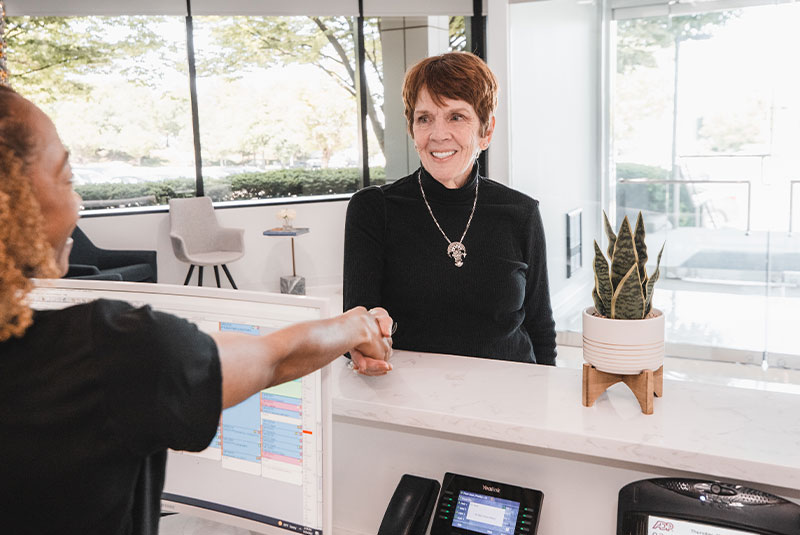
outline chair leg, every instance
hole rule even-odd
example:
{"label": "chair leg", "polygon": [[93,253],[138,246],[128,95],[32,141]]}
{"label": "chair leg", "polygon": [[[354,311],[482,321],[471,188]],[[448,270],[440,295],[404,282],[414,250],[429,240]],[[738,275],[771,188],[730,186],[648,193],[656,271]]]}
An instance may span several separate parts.
{"label": "chair leg", "polygon": [[202,286],[203,284],[203,269],[204,269],[202,265],[198,266],[198,286]]}
{"label": "chair leg", "polygon": [[222,267],[233,289],[238,289],[226,265],[222,263]]}
{"label": "chair leg", "polygon": [[184,285],[188,285],[189,282],[195,266],[194,264],[190,264],[190,267],[187,274],[186,278],[184,282]]}
{"label": "chair leg", "polygon": [[219,270],[217,265],[214,265],[214,271],[217,287],[220,288],[221,286],[220,281]]}

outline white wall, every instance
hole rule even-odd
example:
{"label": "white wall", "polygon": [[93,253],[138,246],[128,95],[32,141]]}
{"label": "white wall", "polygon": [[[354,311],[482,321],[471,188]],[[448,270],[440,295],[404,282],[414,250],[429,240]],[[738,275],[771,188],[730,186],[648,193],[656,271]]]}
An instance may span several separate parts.
{"label": "white wall", "polygon": [[[554,306],[559,306],[560,296],[573,290],[591,277],[592,240],[598,237],[600,187],[599,142],[600,84],[599,80],[600,18],[596,5],[578,3],[574,0],[550,0],[510,5],[510,45],[511,185],[539,200],[548,242],[548,265]],[[566,279],[566,213],[576,208],[583,208],[583,268],[576,278]]]}
{"label": "white wall", "polygon": [[[296,227],[310,227],[310,233],[295,239],[295,249],[297,274],[306,277],[307,286],[342,284],[344,225],[347,203],[346,199],[337,201],[291,205],[226,208],[215,210],[221,225],[245,229],[245,257],[228,266],[238,287],[242,289],[279,292],[279,277],[292,274],[290,239],[285,237],[267,237],[262,235],[262,231],[281,225],[276,214],[282,208],[294,208],[297,214],[294,223]],[[79,225],[98,247],[123,249],[153,249],[157,251],[160,283],[182,284],[189,266],[178,261],[173,253],[169,237],[169,215],[164,213],[81,218]],[[213,270],[209,268],[204,272],[204,286],[216,286]],[[220,271],[223,287],[229,287],[224,274]],[[196,268],[190,284],[196,284],[197,274]]]}
{"label": "white wall", "polygon": [[499,87],[497,108],[495,112],[496,121],[495,128],[488,154],[488,177],[503,184],[510,184],[510,123],[509,96],[510,92],[509,75],[510,62],[509,57],[509,24],[510,8],[508,0],[487,0],[487,41],[486,45],[487,63],[496,77]]}

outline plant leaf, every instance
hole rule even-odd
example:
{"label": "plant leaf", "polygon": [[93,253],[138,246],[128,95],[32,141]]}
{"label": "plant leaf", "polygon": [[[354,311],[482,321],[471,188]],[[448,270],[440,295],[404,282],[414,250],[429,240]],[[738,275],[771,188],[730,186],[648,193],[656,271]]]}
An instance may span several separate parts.
{"label": "plant leaf", "polygon": [[639,275],[644,285],[647,279],[646,268],[646,263],[648,259],[647,248],[645,242],[645,226],[643,220],[642,212],[640,211],[637,218],[634,234],[634,238],[637,254],[637,261],[639,268]]}
{"label": "plant leaf", "polygon": [[612,228],[606,214],[603,210],[604,223],[605,229],[609,242],[607,250],[607,254],[609,258],[613,258],[613,252],[615,244],[617,237]]}
{"label": "plant leaf", "polygon": [[633,265],[637,265],[637,279],[639,279],[638,274],[638,270],[637,255],[633,236],[627,215],[623,221],[616,239],[613,255],[611,258],[611,279],[613,290],[616,291],[621,281]]}
{"label": "plant leaf", "polygon": [[634,264],[630,268],[615,291],[612,299],[611,314],[611,319],[640,319],[644,318],[645,302],[640,279],[638,272],[638,267]]}
{"label": "plant leaf", "polygon": [[599,314],[608,317],[604,313],[605,304],[602,301],[598,296],[596,287],[592,289],[592,296],[596,312]]}
{"label": "plant leaf", "polygon": [[595,239],[594,244],[595,255],[594,260],[595,290],[593,296],[596,294],[602,306],[598,306],[596,299],[595,301],[595,307],[599,313],[606,317],[610,317],[610,308],[613,291],[611,283],[609,268],[608,263]]}
{"label": "plant leaf", "polygon": [[650,313],[652,306],[652,299],[654,290],[654,286],[658,279],[660,274],[660,263],[665,244],[662,244],[662,247],[658,255],[656,269],[650,277],[646,284],[645,295],[645,316]]}

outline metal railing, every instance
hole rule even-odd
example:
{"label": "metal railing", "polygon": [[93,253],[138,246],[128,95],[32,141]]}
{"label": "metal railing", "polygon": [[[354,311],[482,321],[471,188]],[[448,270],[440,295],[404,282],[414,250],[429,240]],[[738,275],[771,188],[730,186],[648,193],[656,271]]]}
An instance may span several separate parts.
{"label": "metal railing", "polygon": [[683,180],[661,179],[637,178],[623,178],[617,180],[618,183],[637,184],[743,184],[747,186],[747,202],[746,235],[750,235],[751,223],[751,196],[752,186],[749,180],[707,180],[691,179]]}
{"label": "metal railing", "polygon": [[734,154],[718,153],[708,153],[704,154],[693,154],[679,155],[677,160],[681,161],[690,159],[697,160],[724,159],[759,159],[759,171],[762,182],[765,172],[765,160],[774,156],[770,153]]}

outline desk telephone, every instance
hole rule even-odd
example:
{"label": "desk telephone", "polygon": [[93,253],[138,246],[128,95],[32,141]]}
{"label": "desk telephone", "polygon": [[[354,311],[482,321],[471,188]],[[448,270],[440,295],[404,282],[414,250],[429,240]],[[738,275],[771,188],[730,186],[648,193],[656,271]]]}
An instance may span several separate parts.
{"label": "desk telephone", "polygon": [[390,501],[377,535],[425,535],[430,518],[434,516],[430,531],[430,535],[536,535],[543,494],[539,491],[447,472],[440,489],[439,481],[405,474],[401,479]]}

